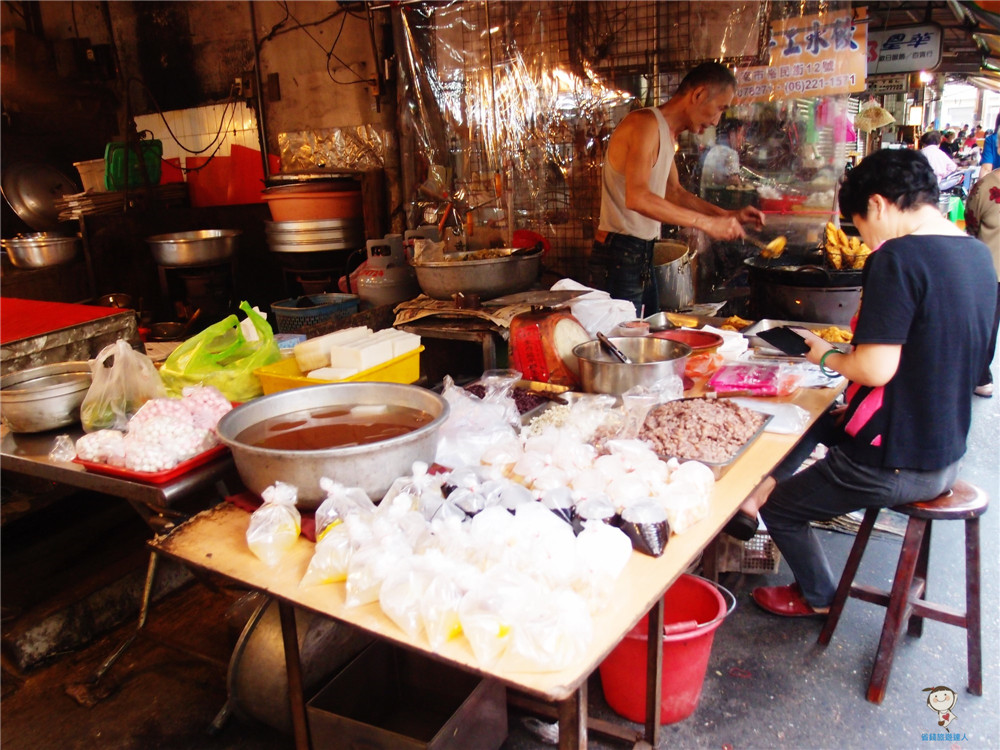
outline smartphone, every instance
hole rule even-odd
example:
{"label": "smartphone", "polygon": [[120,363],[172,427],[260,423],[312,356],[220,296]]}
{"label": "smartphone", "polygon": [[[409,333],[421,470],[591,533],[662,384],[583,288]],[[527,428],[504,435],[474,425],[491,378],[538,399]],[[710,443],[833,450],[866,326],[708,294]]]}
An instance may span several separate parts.
{"label": "smartphone", "polygon": [[809,352],[809,347],[804,338],[790,327],[784,326],[757,332],[757,336],[779,350],[786,354],[794,356],[802,356]]}

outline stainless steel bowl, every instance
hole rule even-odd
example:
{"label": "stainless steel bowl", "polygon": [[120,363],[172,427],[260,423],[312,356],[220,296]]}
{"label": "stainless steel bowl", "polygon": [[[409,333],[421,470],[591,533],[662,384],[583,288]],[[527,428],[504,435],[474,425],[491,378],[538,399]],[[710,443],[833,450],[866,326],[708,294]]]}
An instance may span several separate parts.
{"label": "stainless steel bowl", "polygon": [[[238,473],[247,488],[258,494],[278,480],[298,487],[298,508],[315,509],[327,495],[318,482],[323,477],[328,477],[348,486],[362,487],[374,501],[380,499],[397,477],[410,474],[413,461],[434,462],[440,430],[449,413],[449,406],[441,396],[429,390],[416,386],[389,383],[357,382],[313,386],[284,391],[249,401],[229,412],[219,422],[217,428],[220,439],[231,448]],[[404,406],[419,409],[432,415],[432,421],[407,434],[365,445],[298,451],[261,448],[238,441],[238,436],[248,428],[273,417],[319,407],[346,405],[384,405]]]}
{"label": "stainless steel bowl", "polygon": [[207,229],[202,230],[155,235],[146,238],[156,262],[162,266],[181,266],[204,265],[226,261],[234,254],[241,231],[229,229]]}
{"label": "stainless steel bowl", "polygon": [[451,299],[455,293],[478,294],[482,301],[529,289],[539,276],[542,253],[538,251],[498,258],[475,260],[438,261],[414,264],[418,283],[424,293],[435,299]]}
{"label": "stainless steel bowl", "polygon": [[42,232],[1,240],[0,245],[7,253],[14,266],[19,267],[37,268],[58,265],[70,262],[76,257],[80,238]]}
{"label": "stainless steel bowl", "polygon": [[0,413],[5,424],[12,432],[29,433],[44,431],[76,423],[80,418],[80,406],[90,387],[92,378],[88,363],[83,360],[44,365],[8,374],[0,378]]}
{"label": "stainless steel bowl", "polygon": [[572,353],[577,357],[582,388],[586,392],[619,395],[637,385],[651,386],[672,373],[682,378],[687,360],[693,350],[685,344],[651,337],[611,337],[611,342],[630,358],[631,364],[621,363],[605,350],[596,339],[575,346]]}

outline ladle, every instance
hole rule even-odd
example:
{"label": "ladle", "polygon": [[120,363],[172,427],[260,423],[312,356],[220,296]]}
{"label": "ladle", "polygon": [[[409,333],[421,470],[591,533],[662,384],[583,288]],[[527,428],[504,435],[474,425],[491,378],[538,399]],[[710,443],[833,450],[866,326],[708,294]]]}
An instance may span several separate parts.
{"label": "ladle", "polygon": [[632,360],[614,344],[610,340],[604,333],[598,331],[597,337],[604,348],[614,357],[620,362],[624,364],[632,364]]}

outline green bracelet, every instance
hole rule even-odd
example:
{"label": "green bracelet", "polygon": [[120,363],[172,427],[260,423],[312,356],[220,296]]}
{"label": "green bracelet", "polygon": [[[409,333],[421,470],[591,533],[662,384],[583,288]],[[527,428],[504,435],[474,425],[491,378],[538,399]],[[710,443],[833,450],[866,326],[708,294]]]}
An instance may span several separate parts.
{"label": "green bracelet", "polygon": [[839,373],[835,371],[828,370],[824,364],[827,357],[834,353],[841,353],[837,348],[830,348],[822,355],[818,364],[821,371],[826,376],[831,378],[838,377]]}

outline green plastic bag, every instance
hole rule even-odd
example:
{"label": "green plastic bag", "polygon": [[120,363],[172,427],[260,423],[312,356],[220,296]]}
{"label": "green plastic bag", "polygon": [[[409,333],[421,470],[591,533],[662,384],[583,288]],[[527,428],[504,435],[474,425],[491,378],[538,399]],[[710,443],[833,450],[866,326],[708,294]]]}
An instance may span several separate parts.
{"label": "green plastic bag", "polygon": [[262,386],[254,370],[280,360],[281,356],[270,326],[265,319],[253,310],[245,300],[240,306],[254,325],[259,341],[248,341],[242,333],[237,316],[233,314],[207,328],[184,342],[170,354],[160,370],[160,375],[169,393],[174,396],[182,396],[182,388],[193,385],[214,386],[232,402],[244,402],[263,394]]}

